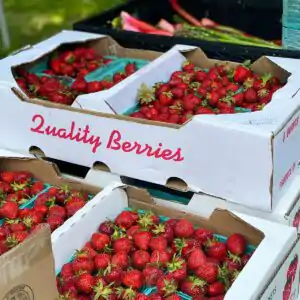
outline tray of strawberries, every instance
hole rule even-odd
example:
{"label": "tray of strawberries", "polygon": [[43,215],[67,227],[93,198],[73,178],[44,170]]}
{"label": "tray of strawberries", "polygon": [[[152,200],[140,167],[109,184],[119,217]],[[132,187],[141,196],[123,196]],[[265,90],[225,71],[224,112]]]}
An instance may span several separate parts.
{"label": "tray of strawberries", "polygon": [[98,232],[94,232],[83,248],[77,251],[70,259],[57,273],[57,283],[62,299],[147,299],[154,300],[205,299],[220,300],[224,298],[227,291],[249,260],[256,247],[247,244],[245,237],[240,234],[233,234],[227,238],[216,234],[204,228],[196,227],[189,221],[184,219],[171,219],[154,214],[150,211],[125,209],[113,220],[108,220],[100,224]]}
{"label": "tray of strawberries", "polygon": [[24,171],[4,171],[0,173],[0,189],[1,193],[0,212],[0,256],[25,240],[31,232],[37,228],[40,224],[45,223],[49,224],[52,233],[78,211],[95,196],[86,192],[73,189],[66,185],[58,186],[54,186],[37,180],[30,172]]}

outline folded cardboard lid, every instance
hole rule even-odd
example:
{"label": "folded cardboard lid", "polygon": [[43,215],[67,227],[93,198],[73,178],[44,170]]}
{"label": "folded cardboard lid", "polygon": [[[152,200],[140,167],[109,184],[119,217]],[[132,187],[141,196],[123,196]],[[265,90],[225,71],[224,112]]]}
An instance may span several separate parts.
{"label": "folded cardboard lid", "polygon": [[41,159],[33,158],[27,158],[5,157],[0,157],[0,171],[28,171],[32,173],[36,178],[44,182],[52,185],[59,186],[68,185],[72,189],[83,191],[93,194],[98,194],[101,190],[101,188],[79,182],[69,179],[63,179],[58,168],[55,164],[45,161]]}
{"label": "folded cardboard lid", "polygon": [[[197,226],[209,229],[215,233],[227,237],[234,233],[239,233],[244,235],[248,243],[257,247],[264,238],[264,233],[247,223],[237,216],[227,210],[221,209],[215,209],[214,211],[208,219],[203,217],[170,208],[157,205],[146,190],[131,187],[127,187],[126,190],[129,200],[129,206],[145,210],[150,210],[157,214],[173,218],[181,218],[189,220]],[[200,201],[198,205],[201,205]]]}

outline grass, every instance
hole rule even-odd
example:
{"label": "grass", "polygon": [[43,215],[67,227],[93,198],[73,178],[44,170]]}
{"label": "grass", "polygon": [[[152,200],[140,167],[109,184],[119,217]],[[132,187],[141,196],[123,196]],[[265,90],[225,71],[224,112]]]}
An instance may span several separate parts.
{"label": "grass", "polygon": [[73,23],[84,18],[96,14],[121,2],[123,0],[38,0],[3,0],[5,12],[6,20],[8,24],[11,41],[11,46],[9,50],[5,50],[1,47],[0,54],[2,56],[9,52],[20,48],[26,45],[33,44],[46,38],[58,32],[63,29],[71,29]]}

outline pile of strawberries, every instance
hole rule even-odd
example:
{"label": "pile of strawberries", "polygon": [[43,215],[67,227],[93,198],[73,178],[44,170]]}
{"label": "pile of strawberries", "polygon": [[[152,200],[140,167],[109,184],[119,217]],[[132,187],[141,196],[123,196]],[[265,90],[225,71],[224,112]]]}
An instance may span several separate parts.
{"label": "pile of strawberries", "polygon": [[283,86],[279,79],[269,74],[262,75],[256,74],[250,68],[245,65],[240,65],[236,68],[232,69],[227,65],[216,65],[207,71],[198,68],[189,61],[183,65],[181,70],[173,72],[169,81],[165,83],[158,82],[154,87],[150,88],[143,84],[138,92],[139,110],[131,114],[132,117],[176,124],[182,124],[195,115],[204,114],[232,114],[237,112],[236,108],[246,109],[252,111],[262,110],[264,106],[271,101],[273,93]]}
{"label": "pile of strawberries", "polygon": [[49,61],[48,68],[44,71],[45,75],[40,77],[33,73],[27,71],[25,68],[19,67],[15,70],[15,79],[20,88],[30,97],[34,97],[56,103],[67,105],[72,105],[76,97],[81,94],[93,93],[109,89],[138,70],[134,63],[128,63],[125,67],[123,73],[119,72],[114,74],[111,80],[107,79],[87,82],[84,77],[97,69],[107,65],[111,62],[111,59],[106,58],[97,54],[93,48],[85,48],[79,47],[72,51],[66,51],[59,53]]}
{"label": "pile of strawberries", "polygon": [[4,171],[0,173],[0,219],[7,218],[14,218],[16,214],[15,211],[18,211],[19,207],[29,202],[31,198],[43,191],[45,187],[43,182],[37,181],[31,173],[26,171],[20,171],[16,172],[8,171]]}
{"label": "pile of strawberries", "polygon": [[[149,299],[154,300],[180,300],[179,290],[195,300],[223,300],[226,293],[252,255],[246,253],[247,244],[244,237],[240,234],[232,234],[224,244],[215,237],[212,232],[204,228],[195,228],[192,223],[184,219],[169,219],[165,222],[161,221],[159,217],[150,212],[125,211],[121,212],[114,221],[106,221],[100,224],[99,231],[93,234],[91,238],[80,251],[77,251],[72,261],[63,266],[57,280],[58,288],[62,299],[99,300],[116,300],[120,299],[137,300]],[[154,292],[149,295],[144,291],[148,287],[154,288]]]}
{"label": "pile of strawberries", "polygon": [[[60,187],[51,187],[45,192],[39,194],[34,202],[33,207],[20,209],[18,205],[18,192],[15,193],[16,197],[11,196],[9,200],[5,200],[0,208],[0,217],[4,219],[3,223],[0,227],[0,255],[22,242],[27,236],[41,224],[48,223],[52,232],[64,223],[67,219],[71,217],[89,201],[91,196],[84,192],[80,192],[75,190],[71,190],[66,186]],[[41,182],[38,181],[32,185],[31,191],[34,193],[40,192],[44,188]],[[7,180],[7,174],[13,172],[1,172],[1,178]],[[27,172],[17,172],[15,176],[20,176],[20,174],[27,174]],[[28,172],[28,178],[31,178],[31,174]]]}

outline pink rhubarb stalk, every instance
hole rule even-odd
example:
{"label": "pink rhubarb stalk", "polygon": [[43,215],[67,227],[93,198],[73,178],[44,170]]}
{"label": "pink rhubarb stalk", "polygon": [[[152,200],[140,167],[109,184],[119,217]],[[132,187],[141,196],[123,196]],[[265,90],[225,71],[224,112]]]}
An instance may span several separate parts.
{"label": "pink rhubarb stalk", "polygon": [[164,31],[171,33],[173,35],[175,32],[175,27],[170,23],[164,19],[161,19],[158,24],[157,27],[158,27]]}

